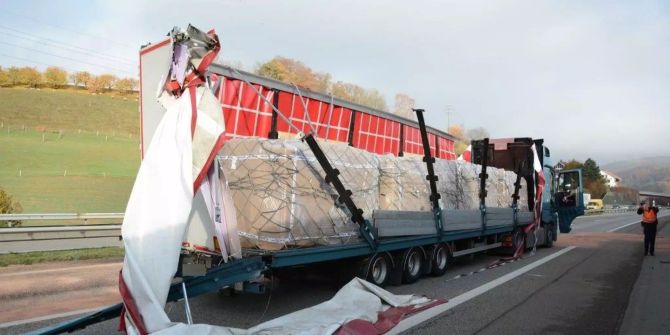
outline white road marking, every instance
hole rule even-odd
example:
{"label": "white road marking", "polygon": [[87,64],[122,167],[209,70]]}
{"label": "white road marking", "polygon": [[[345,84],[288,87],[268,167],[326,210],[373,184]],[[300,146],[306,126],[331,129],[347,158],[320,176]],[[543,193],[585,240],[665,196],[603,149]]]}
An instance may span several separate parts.
{"label": "white road marking", "polygon": [[631,223],[628,223],[624,225],[608,230],[607,229],[608,234],[610,232],[614,232],[627,227],[635,224],[639,224],[640,222],[639,220]]}
{"label": "white road marking", "polygon": [[390,330],[387,334],[398,334],[435,317],[490,290],[507,282],[527,272],[564,254],[576,248],[575,246],[570,246],[545,257],[514,271],[492,281],[462,294],[451,299],[446,303],[416,314],[403,320],[395,327]]}
{"label": "white road marking", "polygon": [[[637,220],[637,221],[630,223],[624,225],[619,227],[608,230],[607,232],[613,232],[624,228],[635,224],[639,224],[641,221],[642,220]],[[667,214],[660,214],[659,213],[658,218],[661,218],[667,216]]]}
{"label": "white road marking", "polygon": [[81,266],[69,267],[50,269],[39,270],[27,271],[21,271],[4,273],[0,273],[0,277],[16,276],[25,275],[29,275],[42,274],[56,272],[61,272],[77,270],[88,269],[102,267],[116,267],[120,269],[124,263],[106,263],[104,264],[100,264]]}

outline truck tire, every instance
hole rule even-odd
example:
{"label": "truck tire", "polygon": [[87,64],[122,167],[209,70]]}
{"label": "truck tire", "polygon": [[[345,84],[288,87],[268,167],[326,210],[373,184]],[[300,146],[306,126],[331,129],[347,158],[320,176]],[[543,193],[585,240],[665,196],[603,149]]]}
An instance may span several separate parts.
{"label": "truck tire", "polygon": [[387,284],[391,276],[391,273],[393,269],[393,262],[391,256],[387,253],[379,253],[372,256],[365,261],[364,262],[359,277],[363,278],[368,281],[378,286],[383,287]]}
{"label": "truck tire", "polygon": [[402,282],[410,284],[415,282],[421,277],[424,260],[424,254],[421,248],[415,247],[417,248],[411,248],[407,250],[403,253],[402,274]]}
{"label": "truck tire", "polygon": [[545,242],[544,246],[547,248],[551,248],[553,247],[554,237],[554,226],[552,225],[546,225],[545,228]]}
{"label": "truck tire", "polygon": [[431,274],[434,276],[442,276],[447,270],[450,256],[450,252],[449,248],[446,244],[442,243],[438,244],[433,248],[431,256]]}

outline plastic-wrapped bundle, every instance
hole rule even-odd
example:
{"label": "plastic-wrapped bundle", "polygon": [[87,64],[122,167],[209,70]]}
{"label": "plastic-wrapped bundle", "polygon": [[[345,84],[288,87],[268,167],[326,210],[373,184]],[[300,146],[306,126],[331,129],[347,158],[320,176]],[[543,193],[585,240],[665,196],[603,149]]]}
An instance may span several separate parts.
{"label": "plastic-wrapped bundle", "polygon": [[[299,140],[233,139],[226,142],[219,156],[219,160],[226,176],[237,212],[238,229],[243,247],[255,247],[267,250],[276,250],[288,247],[336,244],[342,244],[357,240],[357,225],[350,220],[350,215],[336,200],[338,196],[334,189],[324,181],[324,173],[310,149]],[[378,158],[373,154],[341,144],[319,143],[332,165],[340,171],[340,178],[345,186],[352,191],[355,203],[364,211],[364,215],[369,219],[373,209],[378,208]]]}
{"label": "plastic-wrapped bundle", "polygon": [[482,166],[463,161],[452,161],[438,160],[435,165],[435,170],[438,177],[437,185],[444,208],[449,209],[479,209],[479,175]]}
{"label": "plastic-wrapped bundle", "polygon": [[380,209],[387,210],[401,210],[424,211],[431,210],[429,182],[426,180],[427,170],[426,165],[422,161],[412,158],[396,157],[388,155],[381,157],[380,162],[379,201]]}

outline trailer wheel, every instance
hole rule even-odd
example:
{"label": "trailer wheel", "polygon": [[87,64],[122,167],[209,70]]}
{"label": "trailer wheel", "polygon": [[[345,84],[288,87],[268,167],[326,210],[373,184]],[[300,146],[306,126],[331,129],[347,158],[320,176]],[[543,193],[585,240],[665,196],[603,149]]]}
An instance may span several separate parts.
{"label": "trailer wheel", "polygon": [[364,263],[360,277],[378,286],[383,287],[386,285],[390,277],[391,272],[393,268],[392,260],[388,253],[378,253],[371,257]]}
{"label": "trailer wheel", "polygon": [[554,237],[554,226],[552,225],[548,225],[544,227],[546,231],[545,234],[545,245],[543,245],[547,248],[551,248],[553,247]]}
{"label": "trailer wheel", "polygon": [[424,259],[424,255],[422,249],[418,248],[410,248],[403,254],[402,277],[402,281],[405,283],[414,283],[420,278],[422,274],[422,270]]}
{"label": "trailer wheel", "polygon": [[434,276],[441,276],[447,271],[448,267],[449,258],[450,258],[449,248],[446,244],[442,243],[435,246],[432,253],[431,258],[431,267],[432,269],[431,274]]}

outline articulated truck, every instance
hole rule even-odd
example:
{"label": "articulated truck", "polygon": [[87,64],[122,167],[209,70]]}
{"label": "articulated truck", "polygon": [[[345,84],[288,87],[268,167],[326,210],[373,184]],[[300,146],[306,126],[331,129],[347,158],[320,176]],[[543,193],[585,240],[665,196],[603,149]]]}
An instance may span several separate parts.
{"label": "articulated truck", "polygon": [[[424,110],[416,109],[415,121],[296,86],[231,68],[213,61],[199,69],[201,81],[219,101],[225,127],[222,146],[215,159],[230,196],[215,208],[228,205],[238,225],[223,241],[207,214],[206,196],[196,191],[176,276],[182,278],[183,283],[173,285],[168,294],[168,301],[191,297],[229,287],[258,293],[266,289],[263,278],[283,269],[307,265],[342,266],[343,262],[359,276],[379,286],[412,283],[427,275],[442,276],[455,258],[491,250],[511,253],[518,258],[527,248],[551,247],[560,232],[567,233],[574,218],[584,213],[581,170],[554,170],[549,149],[542,139],[523,137],[472,141],[468,159],[458,161],[454,149],[455,137],[424,124]],[[163,41],[143,47],[140,52],[140,98],[141,148],[144,158],[166,110],[159,97],[174,77],[171,72],[180,61],[174,56],[185,36],[174,33]],[[44,334],[55,334],[78,329],[118,316],[124,305],[120,304],[46,330]],[[257,228],[259,220],[291,226],[284,231]],[[328,222],[328,233],[320,222],[318,234],[309,230],[310,219]],[[238,249],[230,247],[228,241],[242,239]],[[272,175],[271,183],[261,187],[257,183]],[[410,173],[420,173],[420,179],[411,179]],[[318,206],[326,206],[326,210],[316,213]],[[348,180],[353,176],[364,176],[359,180]],[[261,148],[262,155],[255,152],[253,148]],[[365,156],[365,164],[358,159]]]}

